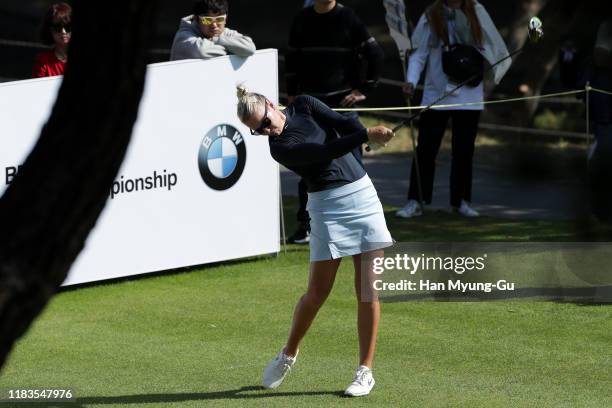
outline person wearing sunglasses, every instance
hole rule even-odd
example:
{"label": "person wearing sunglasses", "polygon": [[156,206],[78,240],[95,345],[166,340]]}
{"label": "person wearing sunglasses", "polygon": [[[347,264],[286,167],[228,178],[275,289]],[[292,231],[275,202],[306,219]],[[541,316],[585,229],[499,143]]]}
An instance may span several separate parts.
{"label": "person wearing sunglasses", "polygon": [[70,5],[61,2],[52,5],[47,11],[41,29],[41,39],[42,43],[53,47],[49,50],[38,54],[35,60],[32,72],[32,77],[35,78],[63,75],[66,67],[68,48],[71,37],[71,21],[72,9]]}
{"label": "person wearing sunglasses", "polygon": [[358,328],[360,359],[355,376],[344,393],[350,396],[364,396],[369,394],[374,384],[372,369],[380,310],[379,302],[372,294],[371,276],[374,259],[384,256],[383,249],[392,245],[393,241],[387,227],[382,207],[374,187],[355,151],[365,142],[385,145],[393,136],[393,131],[381,125],[365,129],[357,119],[339,114],[313,96],[299,95],[282,111],[263,95],[250,92],[242,85],[237,86],[237,114],[242,123],[251,129],[251,133],[267,136],[272,158],[303,178],[308,188],[308,209],[311,218],[310,261],[310,274],[307,290],[296,306],[289,336],[283,348],[264,370],[263,386],[267,388],[278,388],[296,361],[300,343],[332,288],[342,257],[351,257],[354,265],[356,294],[358,303]]}
{"label": "person wearing sunglasses", "polygon": [[256,48],[251,38],[236,31],[226,27],[228,12],[228,0],[200,0],[194,4],[192,15],[183,18],[180,23],[179,28],[174,38],[170,56],[170,60],[190,59],[207,59],[230,54],[247,57],[253,54]]}

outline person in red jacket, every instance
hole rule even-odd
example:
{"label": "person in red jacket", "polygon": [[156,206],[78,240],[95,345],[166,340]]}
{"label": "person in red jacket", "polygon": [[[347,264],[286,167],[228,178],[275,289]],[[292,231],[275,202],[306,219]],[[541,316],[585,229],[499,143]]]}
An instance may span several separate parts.
{"label": "person in red jacket", "polygon": [[68,47],[71,37],[71,20],[72,10],[71,6],[62,2],[53,5],[49,8],[45,16],[41,29],[41,41],[46,45],[53,46],[50,50],[37,55],[32,72],[32,78],[55,76],[64,74],[67,58]]}

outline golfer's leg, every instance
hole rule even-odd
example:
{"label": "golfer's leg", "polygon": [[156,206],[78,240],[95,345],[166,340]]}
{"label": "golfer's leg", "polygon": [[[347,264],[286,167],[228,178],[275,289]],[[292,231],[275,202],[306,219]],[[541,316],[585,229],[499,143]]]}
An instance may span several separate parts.
{"label": "golfer's leg", "polygon": [[358,319],[357,317],[360,357],[360,364],[372,368],[375,350],[378,327],[380,316],[380,305],[375,293],[372,292],[372,261],[374,257],[380,257],[384,256],[383,250],[378,250],[363,254],[353,256],[354,267],[355,271],[355,288],[358,306]]}
{"label": "golfer's leg", "polygon": [[309,280],[307,291],[300,299],[295,309],[290,335],[286,345],[285,352],[288,356],[295,356],[302,340],[320,308],[324,303],[332,288],[341,259],[311,262]]}

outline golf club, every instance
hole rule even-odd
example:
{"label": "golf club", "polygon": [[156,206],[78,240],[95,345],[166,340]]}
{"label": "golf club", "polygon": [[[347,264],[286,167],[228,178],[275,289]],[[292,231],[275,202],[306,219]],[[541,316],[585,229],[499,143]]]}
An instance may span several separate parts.
{"label": "golf club", "polygon": [[[518,49],[486,68],[482,72],[475,75],[460,83],[451,90],[444,94],[433,102],[401,122],[395,126],[392,130],[394,133],[403,127],[411,124],[412,121],[418,117],[424,112],[428,111],[438,103],[454,93],[478,77],[483,76],[498,65],[523,51],[526,45]],[[531,43],[536,43],[544,36],[543,25],[541,21],[538,17],[532,17],[529,22],[528,29],[528,37]],[[373,150],[371,145],[366,146],[366,151]]]}

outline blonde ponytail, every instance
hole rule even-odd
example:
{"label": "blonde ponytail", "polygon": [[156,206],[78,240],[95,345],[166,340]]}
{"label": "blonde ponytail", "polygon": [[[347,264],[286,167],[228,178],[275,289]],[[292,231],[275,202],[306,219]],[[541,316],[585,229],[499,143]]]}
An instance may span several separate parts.
{"label": "blonde ponytail", "polygon": [[237,115],[242,122],[244,122],[250,118],[256,111],[258,106],[264,108],[267,98],[259,93],[249,92],[247,87],[242,84],[238,84],[236,87],[236,92],[238,100],[237,109]]}
{"label": "blonde ponytail", "polygon": [[236,87],[237,91],[237,96],[240,102],[248,93],[248,91],[247,87],[242,84],[238,84]]}

